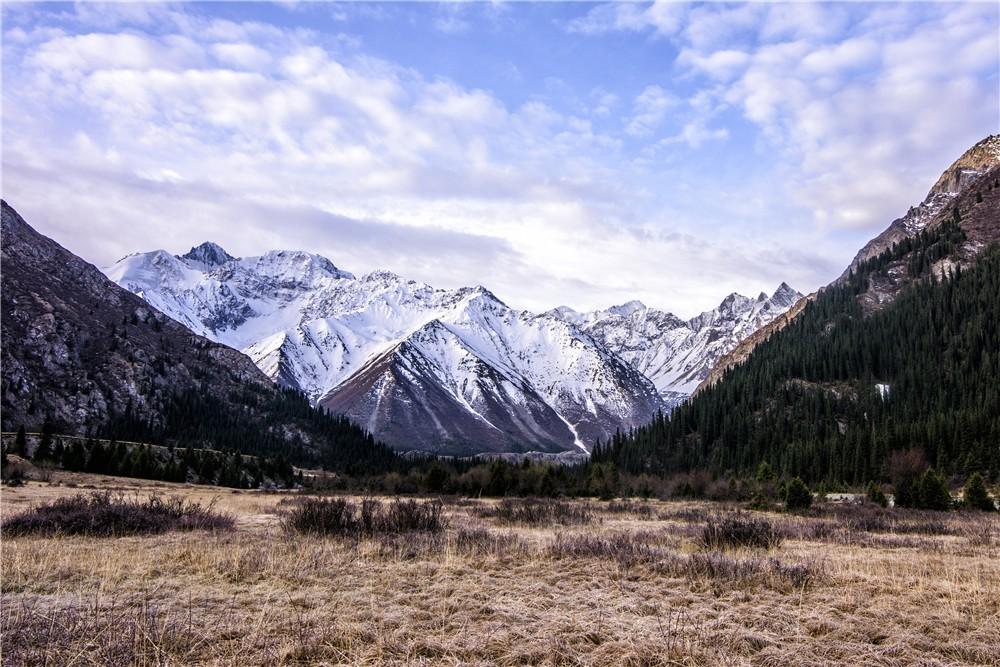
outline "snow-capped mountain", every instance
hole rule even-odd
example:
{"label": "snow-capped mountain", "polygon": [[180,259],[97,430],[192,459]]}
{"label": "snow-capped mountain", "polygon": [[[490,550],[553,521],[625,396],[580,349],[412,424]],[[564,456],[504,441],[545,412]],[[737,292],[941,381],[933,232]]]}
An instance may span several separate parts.
{"label": "snow-capped mountain", "polygon": [[304,391],[317,403],[349,416],[395,447],[458,454],[519,451],[582,452],[617,429],[645,423],[661,406],[655,387],[645,376],[571,323],[548,314],[536,315],[511,309],[483,287],[440,290],[381,270],[356,278],[322,257],[304,252],[276,251],[257,257],[233,258],[217,245],[206,243],[179,257],[162,250],[131,255],[105,270],[109,277],[200,334],[245,352],[272,379]]}
{"label": "snow-capped mountain", "polygon": [[688,320],[683,320],[668,312],[648,307],[636,301],[589,313],[578,313],[566,307],[557,308],[548,313],[575,324],[629,363],[651,380],[667,405],[673,405],[690,395],[707,376],[719,358],[733,349],[741,341],[789,309],[802,295],[783,282],[771,296],[762,293],[755,299],[734,293],[726,297],[718,307]]}

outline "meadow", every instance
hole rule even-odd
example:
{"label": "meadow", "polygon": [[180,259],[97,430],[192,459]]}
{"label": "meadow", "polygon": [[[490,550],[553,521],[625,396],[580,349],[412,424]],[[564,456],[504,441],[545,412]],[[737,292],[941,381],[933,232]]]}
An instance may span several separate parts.
{"label": "meadow", "polygon": [[0,625],[3,665],[1000,665],[1000,518],[980,512],[925,512],[820,502],[805,513],[753,512],[722,503],[648,500],[518,500],[425,498],[403,501],[349,497],[305,500],[294,492],[243,491],[54,471],[50,479],[0,491],[3,520],[58,499],[107,490],[133,499],[176,498],[231,519],[115,537],[60,533],[3,535]]}

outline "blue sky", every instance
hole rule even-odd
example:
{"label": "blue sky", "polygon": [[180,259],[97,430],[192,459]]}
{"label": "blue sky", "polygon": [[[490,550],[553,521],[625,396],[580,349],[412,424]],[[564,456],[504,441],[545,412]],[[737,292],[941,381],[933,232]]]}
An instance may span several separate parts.
{"label": "blue sky", "polygon": [[279,247],[313,249],[356,274],[382,267],[442,287],[483,283],[512,305],[540,310],[560,304],[590,309],[636,298],[685,316],[712,307],[728,293],[770,291],[783,280],[806,292],[837,276],[859,247],[922,197],[941,171],[975,141],[1000,130],[1000,7],[995,3],[604,4],[600,3],[209,3],[201,4],[5,4],[3,10],[3,195],[36,227],[100,266],[132,251],[162,247],[177,253],[210,238],[240,256]]}

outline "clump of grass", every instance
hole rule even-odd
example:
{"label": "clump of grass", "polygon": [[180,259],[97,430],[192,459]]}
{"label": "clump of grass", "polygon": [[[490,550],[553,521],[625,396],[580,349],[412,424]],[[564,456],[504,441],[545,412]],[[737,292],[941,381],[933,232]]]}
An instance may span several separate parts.
{"label": "clump of grass", "polygon": [[479,512],[480,516],[494,518],[501,524],[521,524],[534,526],[588,524],[594,521],[594,515],[589,507],[581,504],[548,499],[522,498],[518,499],[503,499],[494,506],[484,508]]}
{"label": "clump of grass", "polygon": [[453,538],[453,545],[456,552],[471,556],[482,557],[486,556],[501,557],[527,554],[530,550],[528,544],[520,537],[511,533],[497,533],[484,528],[462,528],[457,530]]}
{"label": "clump of grass", "polygon": [[724,517],[720,520],[710,518],[699,536],[698,543],[702,548],[712,550],[744,547],[770,549],[779,546],[783,540],[783,536],[780,530],[768,520],[743,513],[737,512]]}
{"label": "clump of grass", "polygon": [[682,523],[691,524],[700,523],[708,519],[709,515],[705,509],[699,508],[684,507],[677,509],[670,509],[661,511],[657,514],[657,518],[662,521],[677,521]]}
{"label": "clump of grass", "polygon": [[110,667],[183,663],[204,640],[196,635],[193,624],[187,620],[165,613],[147,601],[112,601],[110,605],[76,606],[55,610],[34,605],[5,603],[0,619],[4,642],[4,665],[100,665]]}
{"label": "clump of grass", "polygon": [[660,574],[685,578],[692,581],[706,580],[721,581],[750,586],[761,585],[776,587],[788,586],[802,588],[816,581],[820,575],[819,567],[811,564],[785,563],[775,558],[752,557],[738,558],[716,551],[686,555],[656,545],[652,534],[621,532],[603,536],[579,535],[557,535],[545,550],[549,557],[557,559],[597,558],[612,561],[625,570],[641,564]]}
{"label": "clump of grass", "polygon": [[206,506],[177,497],[152,496],[145,498],[118,493],[104,492],[69,496],[35,507],[4,521],[1,532],[7,537],[34,535],[76,534],[104,537],[113,537],[126,535],[162,533],[171,530],[228,530],[234,526],[234,517],[215,511],[212,505]]}
{"label": "clump of grass", "polygon": [[690,554],[685,565],[685,575],[692,579],[706,578],[716,580],[750,583],[765,583],[778,582],[788,584],[795,588],[803,588],[818,577],[818,568],[808,564],[790,564],[784,563],[775,558],[755,558],[737,559],[718,552],[704,554]]}
{"label": "clump of grass", "polygon": [[294,532],[327,535],[366,536],[415,532],[440,532],[447,526],[440,501],[420,503],[414,500],[395,500],[388,504],[369,499],[356,503],[340,498],[308,498],[294,505],[285,516],[284,527]]}
{"label": "clump of grass", "polygon": [[651,520],[655,518],[655,514],[652,506],[646,502],[637,502],[629,500],[611,501],[605,504],[601,505],[602,510],[609,514],[630,515],[636,518],[647,520]]}
{"label": "clump of grass", "polygon": [[629,565],[640,562],[651,562],[665,556],[664,550],[657,548],[637,534],[621,532],[602,537],[586,535],[557,535],[555,539],[548,547],[548,555],[556,559],[566,558],[575,559],[589,557],[609,559],[619,563]]}

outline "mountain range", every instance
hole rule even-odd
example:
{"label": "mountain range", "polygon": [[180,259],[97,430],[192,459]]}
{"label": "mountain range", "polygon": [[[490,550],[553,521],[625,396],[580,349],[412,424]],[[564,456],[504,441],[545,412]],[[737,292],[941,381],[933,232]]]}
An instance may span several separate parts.
{"label": "mountain range", "polygon": [[[986,250],[1000,239],[1000,135],[979,142],[947,169],[925,198],[865,247],[841,278],[806,298],[783,283],[772,295],[726,297],[718,307],[686,320],[636,301],[588,313],[561,307],[537,314],[510,308],[483,286],[442,290],[380,270],[357,277],[322,256],[300,251],[277,251],[238,259],[214,243],[204,243],[179,256],[161,250],[130,255],[101,272],[33,229],[3,202],[3,428],[53,421],[67,433],[113,433],[217,446],[281,453],[302,462],[374,461],[383,468],[392,457],[371,435],[398,450],[454,455],[528,453],[571,459],[584,457],[595,444],[613,439],[619,462],[628,469],[649,469],[649,452],[663,446],[679,458],[702,437],[697,429],[725,427],[733,443],[749,443],[743,459],[769,442],[779,448],[792,422],[784,418],[756,436],[774,405],[785,404],[815,382],[783,367],[793,358],[820,377],[847,377],[849,385],[819,383],[831,396],[868,395],[872,380],[903,398],[881,364],[904,345],[959,331],[996,331],[989,325],[934,321],[927,337],[904,328],[869,350],[870,336],[890,336],[883,330],[861,334],[884,311],[898,317],[897,299],[929,283],[928,302],[939,303],[944,285],[964,269],[976,269]],[[701,457],[715,450],[722,460],[747,462],[712,441],[695,446]],[[662,429],[687,419],[680,441],[670,444]],[[981,276],[953,282],[970,294],[988,284]],[[834,421],[833,431],[849,430],[851,414]],[[913,318],[933,319],[907,299]],[[955,360],[985,347],[980,343],[947,358]],[[979,378],[992,356],[968,372]],[[857,347],[873,358],[843,354]],[[807,440],[817,433],[798,430],[794,437]]]}
{"label": "mountain range", "polygon": [[783,283],[771,296],[763,294],[754,299],[731,293],[717,308],[687,320],[636,302],[584,314],[562,307],[538,314],[510,308],[482,285],[445,291],[382,270],[356,277],[322,256],[300,251],[272,251],[256,257],[234,258],[217,244],[206,242],[179,256],[160,250],[130,255],[104,270],[111,279],[199,334],[244,352],[272,381],[304,392],[316,405],[347,416],[395,448],[450,455],[525,452],[582,456],[598,441],[648,422],[656,413],[683,400],[704,379],[720,356],[792,305],[801,295]]}

